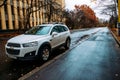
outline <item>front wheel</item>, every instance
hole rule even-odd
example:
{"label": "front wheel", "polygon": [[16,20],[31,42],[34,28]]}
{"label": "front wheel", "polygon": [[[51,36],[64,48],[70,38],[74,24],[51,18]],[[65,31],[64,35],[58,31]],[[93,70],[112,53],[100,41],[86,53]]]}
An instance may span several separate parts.
{"label": "front wheel", "polygon": [[70,39],[67,39],[65,43],[65,47],[64,45],[65,49],[69,49],[70,47]]}
{"label": "front wheel", "polygon": [[49,59],[50,55],[51,52],[49,47],[48,46],[45,46],[41,47],[41,49],[39,51],[40,60],[45,61],[47,61]]}

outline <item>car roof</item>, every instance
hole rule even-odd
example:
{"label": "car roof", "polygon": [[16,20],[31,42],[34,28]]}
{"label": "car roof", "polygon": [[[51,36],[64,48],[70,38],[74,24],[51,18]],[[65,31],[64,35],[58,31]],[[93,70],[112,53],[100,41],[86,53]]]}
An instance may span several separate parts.
{"label": "car roof", "polygon": [[38,26],[50,26],[61,25],[65,25],[62,23],[44,23]]}

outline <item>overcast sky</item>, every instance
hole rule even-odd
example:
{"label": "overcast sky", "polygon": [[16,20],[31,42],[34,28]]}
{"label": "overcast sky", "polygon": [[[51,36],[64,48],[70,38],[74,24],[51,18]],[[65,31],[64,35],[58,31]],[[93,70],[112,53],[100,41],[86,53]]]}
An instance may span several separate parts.
{"label": "overcast sky", "polygon": [[65,0],[67,10],[68,9],[73,10],[74,8],[75,3],[77,5],[79,5],[86,4],[90,6],[92,4],[90,0]]}
{"label": "overcast sky", "polygon": [[85,4],[91,7],[94,11],[97,17],[104,19],[109,19],[108,16],[101,15],[100,12],[101,10],[95,7],[99,6],[98,5],[98,3],[96,2],[91,2],[91,0],[65,0],[66,7],[65,8],[70,10],[74,10],[74,5],[80,5]]}

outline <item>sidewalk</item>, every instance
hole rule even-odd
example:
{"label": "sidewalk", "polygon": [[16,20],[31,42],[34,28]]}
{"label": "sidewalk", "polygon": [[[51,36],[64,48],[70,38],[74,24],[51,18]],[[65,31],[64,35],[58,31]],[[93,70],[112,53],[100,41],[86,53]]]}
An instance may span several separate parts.
{"label": "sidewalk", "polygon": [[111,32],[119,46],[120,46],[120,36],[118,34],[118,29],[116,28],[111,28],[111,30],[110,28]]}

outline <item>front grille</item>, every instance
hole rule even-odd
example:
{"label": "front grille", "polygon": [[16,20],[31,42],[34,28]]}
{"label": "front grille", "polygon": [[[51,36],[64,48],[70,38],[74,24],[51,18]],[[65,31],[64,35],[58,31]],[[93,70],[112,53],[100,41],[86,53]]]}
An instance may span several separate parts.
{"label": "front grille", "polygon": [[7,46],[12,47],[20,47],[20,44],[14,43],[8,43]]}
{"label": "front grille", "polygon": [[19,55],[20,51],[20,50],[9,49],[7,48],[6,50],[8,54],[17,55]]}

